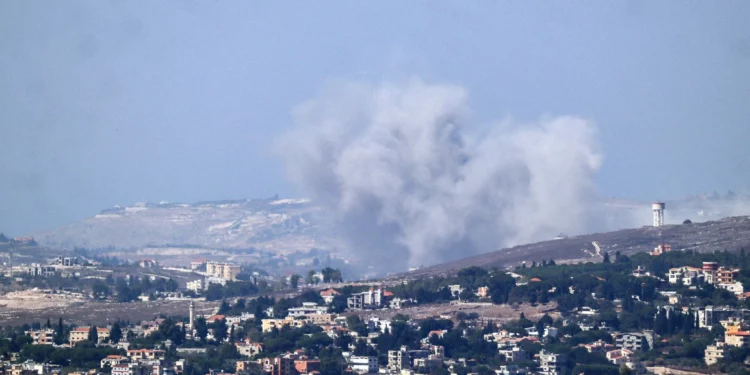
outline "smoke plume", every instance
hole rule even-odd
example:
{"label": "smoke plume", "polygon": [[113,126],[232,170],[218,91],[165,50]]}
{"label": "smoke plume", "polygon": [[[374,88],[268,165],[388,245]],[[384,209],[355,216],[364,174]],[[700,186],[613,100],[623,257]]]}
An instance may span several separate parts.
{"label": "smoke plume", "polygon": [[511,245],[552,238],[559,233],[580,233],[590,226],[591,217],[586,201],[595,196],[592,179],[603,159],[597,149],[595,125],[578,117],[555,117],[528,124],[499,123],[490,131],[481,133],[468,123],[467,92],[459,86],[427,83],[416,80],[404,84],[360,85],[348,84],[327,90],[294,110],[294,128],[283,136],[280,144],[290,178],[328,211],[338,232],[349,250],[376,265],[390,265],[392,270],[402,269],[406,265],[427,265],[498,249]]}

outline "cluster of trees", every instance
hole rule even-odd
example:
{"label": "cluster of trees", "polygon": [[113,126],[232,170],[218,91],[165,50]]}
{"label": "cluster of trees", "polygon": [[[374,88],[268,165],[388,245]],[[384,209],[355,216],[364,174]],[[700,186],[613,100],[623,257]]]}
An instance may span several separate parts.
{"label": "cluster of trees", "polygon": [[228,282],[224,285],[213,283],[209,285],[204,294],[207,301],[215,301],[230,298],[244,296],[251,296],[271,291],[270,287],[266,282],[261,280],[262,281],[236,281]]}
{"label": "cluster of trees", "polygon": [[114,278],[109,274],[105,280],[96,280],[91,287],[93,296],[102,299],[114,296],[118,302],[130,302],[136,300],[142,295],[148,295],[153,299],[157,293],[173,292],[178,289],[178,283],[173,279],[156,278],[155,280],[151,280],[147,275],[140,278],[131,275],[127,279],[123,277]]}

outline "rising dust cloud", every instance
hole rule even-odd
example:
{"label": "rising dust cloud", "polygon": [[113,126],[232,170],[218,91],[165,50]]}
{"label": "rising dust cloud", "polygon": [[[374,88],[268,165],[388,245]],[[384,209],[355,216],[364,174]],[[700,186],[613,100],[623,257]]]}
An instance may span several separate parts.
{"label": "rising dust cloud", "polygon": [[577,117],[558,117],[527,124],[500,122],[488,133],[481,133],[470,122],[466,91],[459,86],[427,83],[416,80],[407,83],[374,85],[348,84],[329,88],[294,110],[294,128],[284,135],[279,144],[291,180],[297,184],[330,214],[335,228],[349,250],[373,265],[402,269],[405,262],[411,266],[433,264],[527,242],[550,239],[559,233],[580,233],[590,227],[594,214],[586,203],[596,195],[592,179],[603,161],[597,146],[595,124]]}

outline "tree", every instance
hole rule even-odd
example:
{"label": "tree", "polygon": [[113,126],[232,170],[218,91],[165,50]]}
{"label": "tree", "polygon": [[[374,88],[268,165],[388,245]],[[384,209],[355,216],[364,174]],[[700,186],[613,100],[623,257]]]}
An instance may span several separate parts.
{"label": "tree", "polygon": [[122,336],[122,332],[121,327],[119,320],[118,319],[112,326],[110,334],[110,340],[111,342],[116,344],[117,343],[121,340]]}
{"label": "tree", "polygon": [[205,297],[207,301],[214,301],[219,300],[223,298],[223,289],[222,285],[214,283],[210,283],[207,289]]}
{"label": "tree", "polygon": [[195,320],[195,327],[196,335],[200,340],[200,341],[205,343],[208,332],[208,327],[205,318],[201,317],[200,317]]}
{"label": "tree", "polygon": [[107,297],[109,294],[109,287],[103,282],[98,280],[93,284],[92,289],[93,297],[99,299]]}
{"label": "tree", "polygon": [[94,325],[92,325],[89,330],[88,337],[88,341],[95,344],[98,343],[98,336],[97,327]]}
{"label": "tree", "polygon": [[52,328],[51,322],[49,317],[48,317],[45,327],[45,328],[50,329]]}
{"label": "tree", "polygon": [[57,327],[56,325],[54,340],[55,344],[60,345],[65,342],[64,337],[64,329],[63,320],[60,316],[58,323]]}
{"label": "tree", "polygon": [[317,282],[317,277],[315,276],[315,272],[314,270],[310,270],[307,275],[306,282],[309,285],[316,284]]}
{"label": "tree", "polygon": [[682,224],[686,225],[688,224],[692,224],[692,221],[689,219],[685,219]]}
{"label": "tree", "polygon": [[226,300],[222,300],[222,301],[219,308],[218,314],[225,314],[229,312],[230,311],[230,307],[227,301]]}
{"label": "tree", "polygon": [[293,289],[297,289],[299,285],[299,281],[301,277],[297,274],[293,274],[290,278],[290,284]]}
{"label": "tree", "polygon": [[227,337],[228,332],[228,328],[225,320],[223,319],[219,319],[221,320],[216,320],[214,324],[212,326],[214,334],[214,338],[215,338],[217,342],[221,342],[225,340]]}
{"label": "tree", "polygon": [[610,257],[608,253],[608,252],[605,251],[603,257],[603,263],[610,263]]}
{"label": "tree", "polygon": [[166,281],[165,288],[168,292],[173,292],[177,290],[179,286],[179,284],[173,279],[171,278]]}

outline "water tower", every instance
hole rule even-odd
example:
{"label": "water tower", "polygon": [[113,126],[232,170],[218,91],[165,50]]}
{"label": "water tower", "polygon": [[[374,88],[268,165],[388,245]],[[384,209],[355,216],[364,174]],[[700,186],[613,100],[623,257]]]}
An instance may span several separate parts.
{"label": "water tower", "polygon": [[658,227],[664,225],[664,217],[665,203],[661,202],[657,202],[652,204],[653,218],[653,225],[654,227]]}

